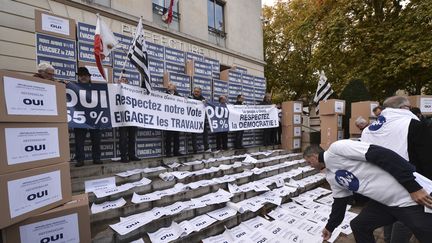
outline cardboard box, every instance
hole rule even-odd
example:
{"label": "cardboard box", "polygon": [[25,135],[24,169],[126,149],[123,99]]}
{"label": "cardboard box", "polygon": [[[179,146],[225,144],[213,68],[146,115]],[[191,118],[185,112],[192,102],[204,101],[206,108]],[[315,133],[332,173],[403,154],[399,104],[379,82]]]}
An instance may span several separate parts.
{"label": "cardboard box", "polygon": [[302,127],[300,126],[283,126],[282,129],[282,136],[285,137],[289,138],[298,137],[302,137]]}
{"label": "cardboard box", "polygon": [[375,101],[363,101],[359,102],[355,102],[351,103],[351,118],[355,120],[357,117],[361,116],[365,119],[367,119],[370,117],[375,117],[373,110],[375,107],[379,106],[379,103]]}
{"label": "cardboard box", "polygon": [[56,242],[56,240],[61,240],[61,242],[91,242],[90,221],[90,214],[88,206],[88,199],[87,194],[72,196],[72,201],[69,202],[61,206],[40,214],[27,219],[17,224],[11,226],[3,230],[2,236],[4,242],[28,243],[37,242]]}
{"label": "cardboard box", "polygon": [[0,71],[0,122],[62,122],[67,123],[66,92],[65,85],[62,83],[38,78],[7,71]]}
{"label": "cardboard box", "polygon": [[362,132],[355,124],[355,122],[357,118],[350,118],[349,121],[349,133],[352,134],[358,135],[362,133]]}
{"label": "cardboard box", "polygon": [[331,145],[334,142],[338,140],[340,140],[344,138],[344,130],[336,129],[336,130],[332,128],[328,127],[326,128],[321,128],[321,144],[327,147]]}
{"label": "cardboard box", "polygon": [[418,95],[416,96],[409,96],[407,97],[409,100],[412,107],[419,107],[423,115],[432,115],[432,95]]}
{"label": "cardboard box", "polygon": [[330,115],[337,114],[344,115],[345,113],[345,102],[344,100],[330,99],[331,100],[321,101],[319,103],[319,115]]}
{"label": "cardboard box", "polygon": [[320,122],[321,130],[328,128],[332,128],[332,130],[339,130],[343,128],[343,116],[341,115],[322,115],[324,116],[320,116]]}
{"label": "cardboard box", "polygon": [[0,174],[4,174],[33,168],[37,168],[70,160],[69,137],[67,123],[0,123]]}
{"label": "cardboard box", "polygon": [[283,137],[281,143],[283,149],[288,150],[294,150],[301,149],[301,144],[302,146],[301,139],[302,138],[291,138]]}
{"label": "cardboard box", "polygon": [[63,163],[11,173],[0,175],[0,198],[0,229],[1,229],[48,210],[70,201],[71,197],[71,184],[69,162]]}
{"label": "cardboard box", "polygon": [[282,113],[282,118],[281,120],[283,125],[286,126],[298,125],[302,125],[302,115],[300,114],[293,114],[289,115],[289,114]]}
{"label": "cardboard box", "polygon": [[73,19],[58,15],[48,12],[37,10],[35,10],[35,31],[39,33],[44,33],[49,35],[53,35],[58,37],[65,38],[73,40],[76,40],[76,31],[75,20]]}
{"label": "cardboard box", "polygon": [[303,108],[303,103],[300,101],[287,101],[282,103],[282,111],[285,115],[286,112],[287,116],[289,114],[300,113],[301,115]]}

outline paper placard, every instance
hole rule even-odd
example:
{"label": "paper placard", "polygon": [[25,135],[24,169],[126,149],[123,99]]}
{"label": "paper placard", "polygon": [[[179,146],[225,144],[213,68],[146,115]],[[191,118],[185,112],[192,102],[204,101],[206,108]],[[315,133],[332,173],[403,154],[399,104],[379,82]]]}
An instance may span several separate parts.
{"label": "paper placard", "polygon": [[31,211],[53,203],[62,200],[62,189],[61,174],[60,170],[37,175],[15,180],[8,181],[7,186],[9,201],[9,206],[11,218],[13,218]]}
{"label": "paper placard", "polygon": [[344,113],[344,104],[346,104],[342,101],[335,101],[334,105],[335,111],[335,113]]}
{"label": "paper placard", "polygon": [[301,140],[300,138],[296,138],[294,139],[293,140],[293,149],[300,149],[301,147]]}
{"label": "paper placard", "polygon": [[56,239],[61,240],[61,242],[80,242],[79,226],[78,219],[78,213],[73,214],[67,215],[42,221],[37,222],[32,224],[24,225],[19,227],[21,243],[48,242],[52,242],[49,240]]}
{"label": "paper placard", "polygon": [[373,109],[378,106],[378,103],[371,103],[370,106],[370,117],[376,117],[374,113],[373,114]]}
{"label": "paper placard", "polygon": [[432,113],[432,98],[425,97],[421,97],[420,100],[420,109],[422,113]]}
{"label": "paper placard", "polygon": [[301,136],[301,130],[302,132],[301,127],[293,127],[294,131],[293,130],[293,135],[294,137],[298,137]]}
{"label": "paper placard", "polygon": [[[85,66],[88,70],[91,75],[91,81],[94,82],[102,82],[106,83],[107,82],[100,73],[100,72],[97,67],[98,66],[89,65],[85,65]],[[109,71],[108,67],[103,67],[104,73],[105,73],[105,77],[109,78]]]}
{"label": "paper placard", "polygon": [[301,123],[301,115],[297,114],[294,114],[293,117],[293,124],[296,125],[300,125]]}
{"label": "paper placard", "polygon": [[91,192],[98,190],[110,188],[115,188],[116,186],[116,184],[115,177],[107,177],[109,178],[105,178],[92,180],[85,181],[85,191],[86,193]]}
{"label": "paper placard", "polygon": [[126,203],[126,201],[122,198],[120,198],[114,201],[109,201],[99,204],[93,203],[91,207],[91,210],[92,214],[96,214],[102,212],[112,209],[119,208],[125,205]]}
{"label": "paper placard", "polygon": [[302,111],[302,104],[300,103],[294,103],[293,105],[293,109],[295,113],[301,113]]}
{"label": "paper placard", "polygon": [[8,115],[28,115],[51,116],[57,116],[56,88],[54,84],[53,85],[31,81],[10,77],[4,75],[4,90],[7,112]]}
{"label": "paper placard", "polygon": [[60,34],[69,36],[70,35],[69,20],[67,19],[42,13],[41,15],[42,29],[43,30],[48,32],[52,32]]}
{"label": "paper placard", "polygon": [[50,128],[41,127],[39,128],[5,128],[5,137],[7,160],[8,165],[12,165],[39,160],[60,157],[59,140],[58,128],[54,127]]}

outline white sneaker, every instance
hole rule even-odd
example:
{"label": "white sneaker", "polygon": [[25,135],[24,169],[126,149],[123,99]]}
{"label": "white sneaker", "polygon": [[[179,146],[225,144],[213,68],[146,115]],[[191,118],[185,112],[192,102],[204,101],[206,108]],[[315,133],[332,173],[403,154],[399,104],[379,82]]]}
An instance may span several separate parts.
{"label": "white sneaker", "polygon": [[212,152],[212,150],[210,149],[208,149],[203,152],[208,153]]}

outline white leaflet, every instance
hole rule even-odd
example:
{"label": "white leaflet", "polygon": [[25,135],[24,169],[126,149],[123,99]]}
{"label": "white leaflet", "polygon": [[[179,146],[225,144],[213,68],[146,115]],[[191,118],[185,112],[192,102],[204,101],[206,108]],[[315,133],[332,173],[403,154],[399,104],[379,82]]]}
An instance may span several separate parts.
{"label": "white leaflet", "polygon": [[137,204],[145,202],[148,202],[158,200],[162,197],[160,196],[158,196],[153,193],[143,194],[145,195],[140,195],[136,193],[134,193],[132,198],[131,202]]}
{"label": "white leaflet", "polygon": [[118,234],[123,235],[127,234],[152,221],[155,219],[151,214],[146,212],[146,214],[141,213],[137,215],[131,216],[127,217],[129,218],[124,219],[118,223],[109,226],[113,229],[113,230],[117,232]]}
{"label": "white leaflet", "polygon": [[207,215],[208,215],[213,218],[217,220],[221,221],[228,218],[233,216],[237,214],[237,210],[233,209],[230,207],[225,207],[207,213]]}
{"label": "white leaflet", "polygon": [[137,174],[139,174],[144,171],[141,169],[135,169],[133,170],[129,170],[125,172],[117,173],[116,175],[120,177],[124,177],[123,178],[131,176]]}
{"label": "white leaflet", "polygon": [[162,172],[164,173],[160,173],[159,176],[162,180],[167,181],[171,181],[175,179],[174,175],[170,172]]}
{"label": "white leaflet", "polygon": [[209,226],[215,222],[216,222],[216,220],[205,214],[191,219],[189,222],[196,230],[196,231],[200,231],[200,230]]}
{"label": "white leaflet", "polygon": [[245,209],[240,205],[236,203],[231,202],[227,202],[227,207],[229,207],[233,209],[242,214],[243,213],[245,212]]}
{"label": "white leaflet", "polygon": [[193,175],[194,174],[188,171],[174,171],[170,173],[178,179],[183,179],[185,178]]}
{"label": "white leaflet", "polygon": [[120,186],[113,188],[109,188],[105,189],[95,190],[93,193],[95,194],[97,198],[101,198],[112,195],[120,193],[128,190],[134,187],[132,184],[133,183],[127,183]]}
{"label": "white leaflet", "polygon": [[145,173],[150,173],[163,170],[165,170],[167,169],[161,166],[156,166],[158,167],[155,167],[145,168],[141,170]]}
{"label": "white leaflet", "polygon": [[131,183],[134,187],[138,187],[147,185],[151,183],[151,180],[144,177],[140,180],[141,181]]}
{"label": "white leaflet", "polygon": [[85,191],[86,193],[95,191],[96,190],[111,188],[115,188],[116,186],[116,184],[115,177],[109,177],[105,178],[97,179],[93,180],[89,180],[85,181]]}
{"label": "white leaflet", "polygon": [[181,236],[183,232],[183,228],[179,225],[177,223],[173,222],[170,226],[165,228],[161,228],[157,231],[152,233],[148,233],[151,242],[156,243],[163,243],[172,241],[177,239]]}
{"label": "white leaflet", "polygon": [[207,238],[202,240],[203,243],[222,243],[220,242],[227,243],[236,243],[232,236],[228,230],[227,230],[222,234],[218,235]]}
{"label": "white leaflet", "polygon": [[94,214],[106,211],[110,209],[119,208],[125,205],[126,203],[126,202],[123,198],[119,198],[119,199],[112,201],[107,201],[100,204],[93,203],[91,207],[91,211],[93,215]]}
{"label": "white leaflet", "polygon": [[254,158],[249,155],[246,155],[245,160],[244,158],[243,163],[247,163],[248,164],[252,163],[256,163],[258,160]]}
{"label": "white leaflet", "polygon": [[241,188],[235,184],[228,183],[228,186],[229,192],[233,194],[242,192]]}

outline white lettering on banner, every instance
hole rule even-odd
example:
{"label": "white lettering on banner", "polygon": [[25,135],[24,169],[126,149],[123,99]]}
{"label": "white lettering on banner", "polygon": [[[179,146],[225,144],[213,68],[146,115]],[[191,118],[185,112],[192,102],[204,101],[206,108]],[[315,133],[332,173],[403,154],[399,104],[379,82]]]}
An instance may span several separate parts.
{"label": "white lettering on banner", "polygon": [[80,242],[80,237],[78,223],[78,217],[77,212],[73,214],[67,215],[55,218],[37,222],[32,224],[24,225],[19,227],[21,243],[48,242]]}
{"label": "white lettering on banner", "polygon": [[5,141],[7,141],[6,146],[7,161],[8,165],[20,164],[33,161],[53,158],[60,157],[59,143],[58,128],[54,127],[51,128],[42,127],[38,128],[5,128]]}
{"label": "white lettering on banner", "polygon": [[7,186],[9,201],[9,206],[11,218],[14,218],[18,216],[50,204],[62,200],[62,194],[61,175],[60,170],[28,177],[10,181],[8,181]]}
{"label": "white lettering on banner", "polygon": [[53,116],[58,116],[56,98],[56,89],[54,84],[48,84],[31,81],[4,76],[4,89],[7,112],[10,115],[30,115]]}
{"label": "white lettering on banner", "polygon": [[229,130],[232,131],[246,130],[268,128],[275,127],[279,126],[278,110],[274,105],[268,106],[263,105],[257,106],[241,106],[227,105],[229,112]]}
{"label": "white lettering on banner", "polygon": [[42,13],[42,19],[41,17],[42,26],[42,30],[50,32],[52,32],[65,35],[70,35],[69,23],[68,19],[58,17]]}
{"label": "white lettering on banner", "polygon": [[204,104],[200,101],[174,96],[155,91],[147,95],[144,89],[136,86],[121,84],[108,84],[110,106],[111,110],[111,121],[113,127],[126,126],[135,126],[155,129],[170,130],[197,133],[201,133],[204,128],[204,120],[205,116],[204,109]]}

